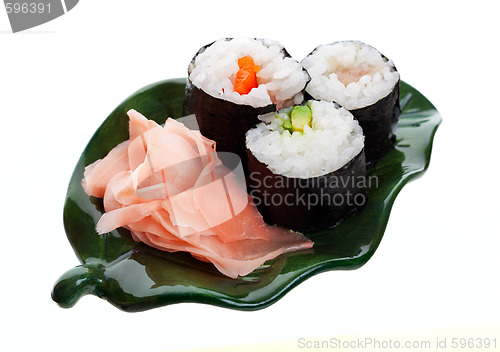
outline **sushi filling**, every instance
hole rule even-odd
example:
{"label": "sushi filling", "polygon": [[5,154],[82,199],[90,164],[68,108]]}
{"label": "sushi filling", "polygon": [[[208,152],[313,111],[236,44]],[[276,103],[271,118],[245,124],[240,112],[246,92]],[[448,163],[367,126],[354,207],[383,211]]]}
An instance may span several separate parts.
{"label": "sushi filling", "polygon": [[305,90],[315,99],[334,101],[349,110],[362,108],[373,104],[388,95],[392,91],[399,80],[399,75],[394,66],[393,62],[382,55],[375,48],[358,41],[343,41],[317,47],[310,55],[303,59],[301,63],[307,70],[312,78]]}
{"label": "sushi filling", "polygon": [[351,83],[358,82],[363,76],[367,75],[372,78],[377,72],[381,71],[382,67],[371,66],[365,67],[343,67],[339,66],[331,74],[337,75],[337,79],[345,85],[343,86],[347,86]]}
{"label": "sushi filling", "polygon": [[256,72],[260,71],[260,67],[254,64],[254,62],[251,56],[248,55],[239,59],[238,58],[238,63],[239,69],[236,75],[234,85],[234,91],[241,95],[250,93],[252,89],[257,88],[258,86]]}
{"label": "sushi filling", "polygon": [[189,78],[194,85],[208,94],[214,97],[230,101],[234,103],[248,105],[257,108],[275,104],[278,109],[288,106],[301,103],[303,99],[302,91],[309,80],[309,75],[297,61],[287,56],[286,52],[281,44],[275,41],[243,38],[227,39],[223,38],[213,43],[198,54],[188,68]]}
{"label": "sushi filling", "polygon": [[364,136],[361,128],[350,112],[330,102],[322,101],[309,101],[306,106],[282,109],[279,113],[269,114],[260,117],[263,122],[247,132],[246,137],[246,146],[260,162],[265,164],[275,174],[291,177],[308,178],[328,174],[342,167],[361,152],[364,146]]}

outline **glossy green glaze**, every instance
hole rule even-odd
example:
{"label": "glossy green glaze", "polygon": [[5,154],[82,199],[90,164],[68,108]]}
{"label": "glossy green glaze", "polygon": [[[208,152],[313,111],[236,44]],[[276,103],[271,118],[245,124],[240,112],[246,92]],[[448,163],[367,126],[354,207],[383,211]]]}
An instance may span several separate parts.
{"label": "glossy green glaze", "polygon": [[140,311],[180,302],[196,302],[243,310],[253,310],[267,307],[282,297],[291,289],[309,277],[324,271],[340,269],[357,269],[367,262],[377,248],[383,236],[394,200],[401,189],[407,182],[422,174],[428,168],[434,134],[441,121],[441,117],[431,103],[417,91],[406,83],[401,82],[401,99],[402,113],[398,127],[396,145],[369,172],[368,202],[362,211],[346,220],[336,227],[307,235],[316,243],[312,250],[285,254],[267,263],[246,277],[231,279],[220,274],[213,265],[196,260],[186,253],[166,253],[133,241],[128,230],[120,229],[100,236],[96,233],[95,226],[102,213],[102,200],[87,196],[81,186],[84,167],[107,154],[115,145],[128,138],[128,121],[126,110],[133,108],[161,124],[168,116],[181,117],[185,79],[174,79],[156,83],[146,87],[135,93],[118,106],[96,131],[77,164],[69,185],[64,211],[64,223],[68,238],[82,264],[68,271],[56,283],[52,293],[53,300],[63,307],[72,307],[82,295],[93,294],[126,311]]}

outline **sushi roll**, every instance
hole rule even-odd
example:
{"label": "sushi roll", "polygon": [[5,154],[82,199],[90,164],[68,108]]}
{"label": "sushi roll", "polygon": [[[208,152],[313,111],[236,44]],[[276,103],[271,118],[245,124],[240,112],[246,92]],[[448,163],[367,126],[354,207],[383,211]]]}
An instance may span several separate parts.
{"label": "sushi roll", "polygon": [[366,168],[364,150],[364,138],[362,130],[358,123],[347,110],[331,102],[321,101],[310,101],[306,104],[284,109],[279,112],[260,117],[264,121],[246,133],[246,146],[249,175],[248,179],[249,191],[266,222],[286,227],[296,231],[309,232],[332,227],[364,206],[366,199]]}
{"label": "sushi roll", "polygon": [[245,133],[259,122],[258,116],[267,113],[302,102],[304,89],[309,79],[307,72],[296,60],[292,59],[282,45],[274,40],[241,38],[223,38],[201,48],[192,60],[188,68],[188,76],[184,104],[184,115],[195,114],[200,131],[203,135],[217,143],[218,151],[236,153],[244,162],[245,158]]}
{"label": "sushi roll", "polygon": [[373,47],[358,41],[342,41],[319,46],[301,62],[311,76],[311,80],[306,87],[306,91],[309,97],[335,102],[349,110],[359,122],[364,131],[365,139],[365,150],[367,165],[372,167],[388,151],[393,144],[398,120],[400,115],[399,94],[400,77],[392,61],[387,58]]}

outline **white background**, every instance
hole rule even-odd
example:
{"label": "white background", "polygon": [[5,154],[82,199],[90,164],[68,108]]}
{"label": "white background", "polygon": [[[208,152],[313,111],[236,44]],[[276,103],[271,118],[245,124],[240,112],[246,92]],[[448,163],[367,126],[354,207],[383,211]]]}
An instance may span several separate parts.
{"label": "white background", "polygon": [[[1,190],[0,319],[0,349],[7,351],[168,351],[199,347],[368,333],[475,326],[500,322],[498,168],[500,52],[498,42],[499,25],[495,1],[320,1],[288,2],[256,1],[245,3],[222,1],[82,0],[72,11],[56,20],[24,32],[12,34],[5,11],[0,7],[0,182]],[[279,41],[299,60],[319,44],[345,39],[358,39],[373,45],[395,62],[402,78],[423,93],[439,110],[444,120],[436,135],[430,167],[424,176],[406,186],[396,200],[384,238],[372,259],[360,270],[327,272],[307,280],[269,308],[254,312],[242,312],[196,304],[177,304],[140,313],[126,313],[93,296],[85,296],[72,309],[60,309],[50,298],[52,286],[62,273],[79,264],[64,234],[62,211],[68,180],[83,149],[99,124],[124,98],[145,85],[165,78],[185,77],[188,62],[199,47],[224,36],[270,37]]]}

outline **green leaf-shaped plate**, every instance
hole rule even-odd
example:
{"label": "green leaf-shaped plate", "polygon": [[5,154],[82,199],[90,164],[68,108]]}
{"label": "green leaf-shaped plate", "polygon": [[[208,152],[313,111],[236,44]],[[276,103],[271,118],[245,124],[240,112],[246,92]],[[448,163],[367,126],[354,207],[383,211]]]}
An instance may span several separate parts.
{"label": "green leaf-shaped plate", "polygon": [[315,243],[313,250],[284,254],[268,262],[246,277],[231,279],[220,274],[213,265],[196,260],[187,253],[171,253],[163,252],[133,241],[129,232],[122,228],[101,236],[96,233],[95,226],[103,212],[101,199],[90,197],[82,190],[81,183],[85,166],[105,156],[114,146],[128,138],[128,118],[125,112],[132,108],[162,124],[167,117],[181,117],[186,79],[171,79],[150,85],[134,93],[116,108],[98,129],[90,141],[77,164],[69,185],[64,210],[64,223],[68,238],[82,264],[66,272],[56,283],[52,293],[53,298],[61,307],[72,307],[83,294],[93,294],[126,311],[139,311],[181,302],[196,302],[243,310],[253,310],[267,307],[282,297],[295,286],[312,276],[325,271],[339,269],[357,269],[367,262],[377,248],[383,236],[393,203],[398,193],[407,182],[425,172],[430,160],[433,137],[441,120],[439,113],[425,97],[406,83],[401,82],[401,100],[402,114],[398,125],[396,145],[368,172],[374,182],[369,182],[368,202],[362,211],[341,223],[338,227],[314,233],[309,236]]}

